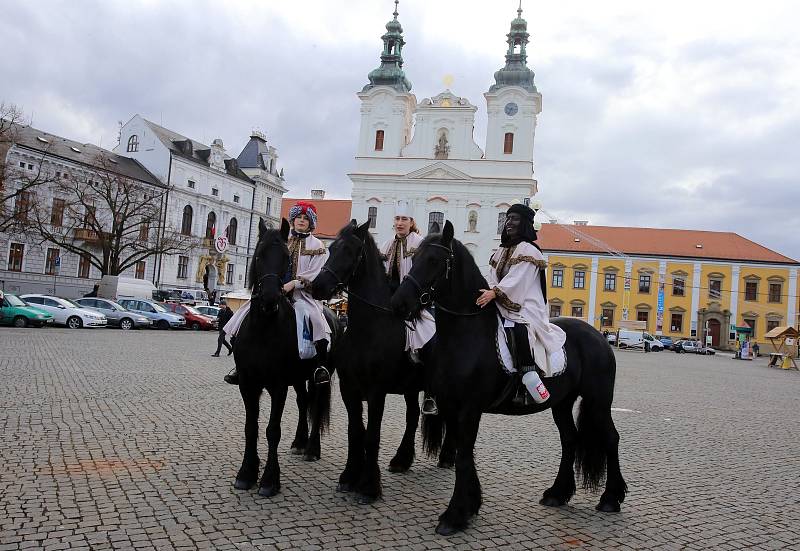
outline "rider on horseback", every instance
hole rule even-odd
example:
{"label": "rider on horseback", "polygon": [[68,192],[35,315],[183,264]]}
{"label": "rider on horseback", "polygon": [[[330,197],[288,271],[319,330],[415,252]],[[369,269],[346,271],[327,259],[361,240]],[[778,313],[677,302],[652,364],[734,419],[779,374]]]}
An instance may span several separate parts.
{"label": "rider on horseback", "polygon": [[494,299],[508,331],[512,333],[523,383],[528,392],[520,391],[514,401],[518,404],[526,404],[530,395],[539,403],[546,401],[548,394],[536,371],[537,366],[546,377],[559,374],[564,370],[566,360],[563,348],[566,340],[566,334],[561,328],[549,322],[545,274],[546,262],[540,248],[535,243],[538,234],[534,228],[535,211],[524,204],[514,204],[507,210],[505,223],[501,238],[501,245],[490,259],[489,289],[482,289],[476,303],[483,308]]}
{"label": "rider on horseback", "polygon": [[[405,201],[399,201],[395,207],[394,228],[396,233],[395,237],[385,242],[380,249],[383,257],[392,294],[396,291],[404,277],[408,274],[411,269],[413,256],[423,239],[420,235],[414,219],[411,205]],[[421,363],[419,353],[422,348],[433,336],[435,332],[435,321],[429,310],[423,309],[420,314],[420,318],[416,320],[413,327],[407,327],[406,334],[406,348],[412,361],[417,364]],[[422,407],[422,414],[436,414],[438,410],[434,399],[426,394]]]}
{"label": "rider on horseback", "polygon": [[[316,208],[311,202],[299,201],[289,209],[289,221],[292,227],[288,243],[291,260],[289,270],[284,278],[283,290],[295,305],[296,315],[309,317],[318,364],[314,377],[314,384],[325,384],[330,382],[330,374],[326,367],[328,346],[331,338],[331,331],[324,316],[322,304],[311,296],[311,283],[321,270],[329,254],[324,244],[312,234],[317,225],[317,215]],[[236,312],[225,328],[225,332],[234,338],[244,318],[249,311],[250,305],[249,301]],[[238,374],[234,368],[233,372],[225,377],[225,381],[231,384],[239,384]]]}

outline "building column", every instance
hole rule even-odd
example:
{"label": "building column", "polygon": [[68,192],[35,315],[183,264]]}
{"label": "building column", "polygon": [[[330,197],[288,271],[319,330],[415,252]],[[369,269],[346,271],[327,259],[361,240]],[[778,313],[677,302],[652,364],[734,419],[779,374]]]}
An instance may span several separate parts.
{"label": "building column", "polygon": [[589,299],[587,320],[590,325],[594,325],[595,319],[595,311],[597,278],[598,266],[599,260],[597,256],[592,256],[590,272],[590,280]]}
{"label": "building column", "polygon": [[623,320],[628,320],[630,307],[630,297],[633,283],[632,280],[632,268],[633,260],[630,258],[626,258],[624,271],[625,269],[623,285],[624,285],[623,292],[622,317]]}
{"label": "building column", "polygon": [[[730,304],[730,314],[731,324],[736,325],[738,316],[739,288],[740,273],[741,265],[734,265],[732,268],[731,275],[732,281],[731,281]],[[729,340],[731,330],[729,325],[727,329],[728,337],[726,340]]]}
{"label": "building column", "polygon": [[787,317],[787,325],[794,326],[798,326],[797,311],[797,300],[798,302],[797,290],[798,268],[791,268],[789,274]]}
{"label": "building column", "polygon": [[663,324],[665,300],[666,268],[667,264],[665,260],[659,261],[657,289],[657,299],[655,327],[655,333],[660,335],[663,331]]}
{"label": "building column", "polygon": [[692,296],[690,318],[690,337],[691,335],[691,331],[695,331],[695,337],[698,337],[700,333],[697,325],[700,294],[700,287],[701,263],[694,263],[693,267],[692,286]]}

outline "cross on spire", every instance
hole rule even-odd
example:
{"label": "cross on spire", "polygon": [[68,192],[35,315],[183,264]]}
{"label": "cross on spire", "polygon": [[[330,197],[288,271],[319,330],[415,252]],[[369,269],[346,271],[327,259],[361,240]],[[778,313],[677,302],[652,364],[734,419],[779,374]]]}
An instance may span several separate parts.
{"label": "cross on spire", "polygon": [[394,1],[395,5],[395,11],[393,12],[394,20],[397,20],[399,14],[398,12],[398,8],[399,0],[396,0]]}
{"label": "cross on spire", "polygon": [[518,13],[518,17],[521,18],[522,14],[522,0],[520,0],[519,3],[519,7],[517,11]]}

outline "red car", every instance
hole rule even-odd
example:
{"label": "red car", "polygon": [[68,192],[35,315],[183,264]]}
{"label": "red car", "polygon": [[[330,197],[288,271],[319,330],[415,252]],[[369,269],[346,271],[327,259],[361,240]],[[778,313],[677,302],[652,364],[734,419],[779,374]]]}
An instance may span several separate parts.
{"label": "red car", "polygon": [[162,302],[160,304],[170,311],[183,316],[186,320],[186,327],[195,330],[215,330],[219,327],[216,319],[201,313],[191,306],[172,302]]}

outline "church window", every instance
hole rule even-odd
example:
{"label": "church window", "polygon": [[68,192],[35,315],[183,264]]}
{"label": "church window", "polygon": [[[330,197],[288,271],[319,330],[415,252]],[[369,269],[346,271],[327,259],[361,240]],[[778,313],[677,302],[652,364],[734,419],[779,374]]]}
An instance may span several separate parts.
{"label": "church window", "polygon": [[514,134],[509,132],[510,133],[505,133],[504,146],[504,154],[513,154],[513,148]]}
{"label": "church window", "polygon": [[435,211],[429,214],[429,218],[428,233],[441,233],[444,220],[444,213]]}
{"label": "church window", "polygon": [[373,206],[371,206],[368,210],[369,229],[370,228],[374,228],[376,227],[377,217],[377,207]]}
{"label": "church window", "polygon": [[272,199],[271,197],[267,197],[266,200],[266,208],[265,210],[267,215],[270,215],[271,213],[271,209]]}
{"label": "church window", "polygon": [[504,228],[506,216],[505,212],[498,213],[497,229],[497,233],[498,235],[502,234],[502,232]]}
{"label": "church window", "polygon": [[383,151],[384,145],[384,130],[378,130],[376,131],[375,142],[375,151]]}
{"label": "church window", "polygon": [[227,235],[230,244],[235,245],[237,237],[238,223],[236,218],[231,218],[228,226]]}
{"label": "church window", "polygon": [[134,134],[130,136],[127,145],[127,152],[138,152],[139,145],[139,141],[138,136]]}

